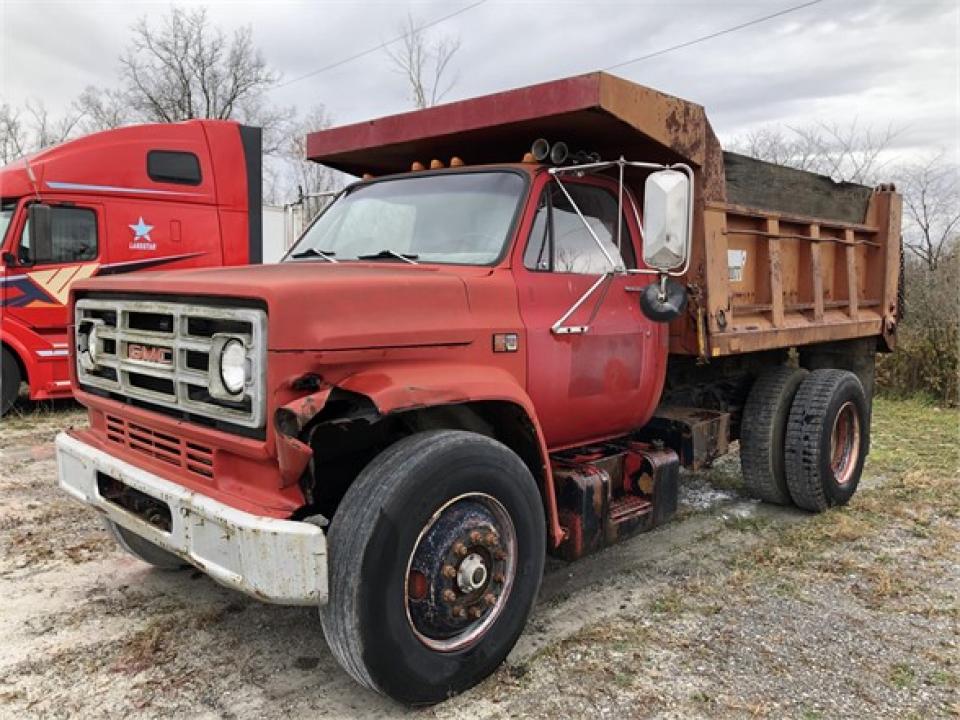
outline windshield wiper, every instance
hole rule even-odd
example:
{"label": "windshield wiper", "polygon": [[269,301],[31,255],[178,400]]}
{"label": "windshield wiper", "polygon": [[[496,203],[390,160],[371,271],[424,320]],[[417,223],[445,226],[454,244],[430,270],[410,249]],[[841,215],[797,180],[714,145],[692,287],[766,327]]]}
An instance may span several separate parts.
{"label": "windshield wiper", "polygon": [[309,257],[319,257],[331,263],[338,263],[339,261],[332,257],[335,253],[334,251],[324,251],[313,248],[308,248],[300,252],[293,254],[291,257],[295,259],[301,259]]}
{"label": "windshield wiper", "polygon": [[358,255],[358,260],[369,260],[395,258],[399,259],[410,264],[420,264],[416,262],[420,255],[409,253],[400,253],[390,249],[385,249],[373,254]]}

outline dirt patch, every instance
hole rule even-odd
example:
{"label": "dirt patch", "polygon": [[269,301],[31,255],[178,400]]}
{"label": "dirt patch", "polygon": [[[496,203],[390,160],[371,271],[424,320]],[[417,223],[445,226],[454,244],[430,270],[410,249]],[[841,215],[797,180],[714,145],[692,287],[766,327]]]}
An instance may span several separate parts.
{"label": "dirt patch", "polygon": [[958,414],[908,402],[878,401],[875,411],[873,447],[864,486],[848,508],[814,516],[741,498],[737,458],[730,456],[705,473],[684,476],[680,520],[573,565],[550,560],[537,608],[515,650],[497,674],[459,698],[427,710],[409,711],[360,689],[336,665],[324,643],[315,609],[265,606],[216,585],[196,571],[160,573],[117,551],[100,527],[98,517],[58,493],[52,454],[44,450],[57,428],[82,421],[69,406],[41,417],[5,419],[0,427],[0,588],[5,602],[0,618],[0,715],[12,717],[332,717],[745,717],[945,717],[959,712],[960,636],[960,498],[958,494]]}

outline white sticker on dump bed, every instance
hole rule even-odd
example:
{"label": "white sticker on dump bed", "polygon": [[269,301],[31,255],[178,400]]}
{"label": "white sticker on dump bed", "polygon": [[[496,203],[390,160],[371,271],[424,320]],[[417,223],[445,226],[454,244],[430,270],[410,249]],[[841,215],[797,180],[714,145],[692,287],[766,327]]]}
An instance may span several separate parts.
{"label": "white sticker on dump bed", "polygon": [[747,257],[747,251],[743,250],[728,250],[728,259],[729,281],[734,282],[741,282],[743,279],[743,271]]}

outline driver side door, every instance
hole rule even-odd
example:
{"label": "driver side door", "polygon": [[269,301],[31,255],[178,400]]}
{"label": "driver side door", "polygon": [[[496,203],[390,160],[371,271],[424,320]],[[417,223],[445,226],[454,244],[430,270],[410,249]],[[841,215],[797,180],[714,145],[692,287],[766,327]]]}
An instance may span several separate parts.
{"label": "driver side door", "polygon": [[520,311],[526,328],[528,393],[535,404],[548,447],[553,450],[620,435],[646,422],[655,408],[663,382],[667,338],[665,326],[653,323],[642,314],[636,290],[645,283],[642,277],[617,272],[596,290],[565,322],[564,326],[588,326],[586,333],[554,333],[552,327],[612,265],[587,227],[591,227],[615,262],[620,257],[627,269],[637,268],[638,231],[633,212],[625,204],[621,247],[617,247],[618,198],[616,184],[600,178],[563,179],[563,183],[576,205],[575,209],[554,180],[541,176],[538,206],[521,256],[514,256]]}

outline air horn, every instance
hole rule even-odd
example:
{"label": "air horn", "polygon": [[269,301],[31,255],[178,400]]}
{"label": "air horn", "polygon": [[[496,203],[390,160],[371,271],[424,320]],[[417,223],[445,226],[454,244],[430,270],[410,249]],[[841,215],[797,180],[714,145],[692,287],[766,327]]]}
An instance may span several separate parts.
{"label": "air horn", "polygon": [[599,162],[601,157],[595,152],[578,151],[571,153],[566,143],[561,141],[550,144],[544,137],[535,140],[531,148],[531,153],[535,161],[542,162],[548,161],[554,165],[570,164],[575,165]]}

